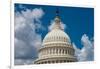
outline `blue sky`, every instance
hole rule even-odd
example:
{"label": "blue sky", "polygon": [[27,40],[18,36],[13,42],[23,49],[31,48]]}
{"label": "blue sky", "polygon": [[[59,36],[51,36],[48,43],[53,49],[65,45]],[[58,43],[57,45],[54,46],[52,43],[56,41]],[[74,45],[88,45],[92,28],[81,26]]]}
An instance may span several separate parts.
{"label": "blue sky", "polygon": [[[41,35],[41,39],[43,40],[44,36],[47,34],[49,29],[47,28],[50,26],[52,19],[53,21],[56,15],[56,13],[55,13],[58,7],[59,11],[59,15],[61,19],[61,20],[66,26],[66,28],[64,30],[69,36],[71,40],[72,44],[74,42],[78,49],[79,47],[80,49],[83,48],[83,47],[81,40],[81,36],[82,38],[83,34],[86,34],[90,40],[93,40],[94,34],[94,8],[89,8],[77,7],[61,6],[57,6],[41,5],[25,4],[15,4],[15,13],[17,13],[17,12],[21,14],[24,13],[21,11],[24,11],[25,13],[26,9],[31,10],[32,10],[36,8],[42,9],[43,13],[42,12],[43,16],[40,17],[42,18],[34,19],[34,23],[40,22],[38,23],[43,27],[37,28],[35,28],[35,32],[40,35]],[[15,38],[17,38],[18,34],[15,33]],[[29,57],[33,57],[35,56],[31,56]],[[29,54],[32,55],[32,54],[33,53]],[[22,38],[23,40],[23,37]]]}

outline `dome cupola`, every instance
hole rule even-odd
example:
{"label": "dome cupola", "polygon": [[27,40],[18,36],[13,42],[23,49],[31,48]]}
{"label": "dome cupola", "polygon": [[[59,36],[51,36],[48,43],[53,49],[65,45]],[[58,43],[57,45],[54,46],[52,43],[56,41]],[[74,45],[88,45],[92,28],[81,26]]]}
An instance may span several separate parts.
{"label": "dome cupola", "polygon": [[70,43],[71,42],[69,37],[67,33],[65,33],[61,26],[61,20],[59,15],[57,14],[60,12],[56,11],[56,16],[54,20],[54,24],[52,30],[49,32],[48,33],[44,38],[43,41],[43,46],[45,43],[54,42],[65,42]]}

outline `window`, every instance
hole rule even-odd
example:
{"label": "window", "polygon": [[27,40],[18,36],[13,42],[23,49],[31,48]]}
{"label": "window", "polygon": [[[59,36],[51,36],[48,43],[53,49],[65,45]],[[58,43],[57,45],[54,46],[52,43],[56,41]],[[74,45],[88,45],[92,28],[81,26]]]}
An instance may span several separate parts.
{"label": "window", "polygon": [[53,55],[55,53],[55,49],[53,49]]}
{"label": "window", "polygon": [[64,55],[64,48],[62,52]]}
{"label": "window", "polygon": [[61,48],[59,51],[59,54],[61,54]]}
{"label": "window", "polygon": [[67,50],[65,52],[67,55]]}
{"label": "window", "polygon": [[66,38],[64,36],[64,42],[66,42]]}
{"label": "window", "polygon": [[56,54],[58,54],[58,49],[56,49]]}

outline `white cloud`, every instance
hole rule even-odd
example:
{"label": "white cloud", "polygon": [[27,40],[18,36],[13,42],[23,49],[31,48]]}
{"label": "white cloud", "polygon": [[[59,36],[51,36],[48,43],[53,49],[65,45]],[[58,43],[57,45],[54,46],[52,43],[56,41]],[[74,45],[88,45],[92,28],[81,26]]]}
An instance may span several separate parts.
{"label": "white cloud", "polygon": [[75,50],[75,55],[77,58],[77,60],[81,59],[79,57],[79,53],[80,55],[81,50],[77,48],[78,47],[74,44],[76,43],[73,43],[73,46]]}
{"label": "white cloud", "polygon": [[32,59],[15,59],[15,63],[16,61],[15,65],[28,65],[26,64],[30,65],[28,64],[33,64],[32,60],[33,61]]}
{"label": "white cloud", "polygon": [[[23,58],[25,59],[34,58],[38,57],[37,56],[37,48],[38,50],[41,46],[41,35],[37,33],[36,29],[44,29],[44,28],[41,23],[40,19],[40,17],[41,19],[44,14],[43,10],[40,8],[36,8],[32,10],[28,9],[27,9],[23,11],[23,10],[20,12],[17,11],[15,14],[15,23],[14,27],[15,35],[15,61],[16,59],[15,64],[20,64],[19,62],[21,61],[21,64],[24,64],[22,63],[27,64],[26,60],[24,63]],[[30,63],[33,62],[32,60]],[[18,59],[19,59],[21,60],[17,60]]]}
{"label": "white cloud", "polygon": [[74,43],[73,45],[75,50],[75,54],[77,57],[79,62],[80,61],[93,61],[94,59],[94,49],[93,40],[92,42],[86,34],[84,34],[81,39],[81,40],[83,47],[81,50],[76,47]]}
{"label": "white cloud", "polygon": [[[48,28],[50,32],[53,28],[55,24],[55,22],[56,21],[52,20],[49,27]],[[60,22],[61,26],[61,29],[64,30],[66,29],[66,24],[65,24],[62,22]]]}

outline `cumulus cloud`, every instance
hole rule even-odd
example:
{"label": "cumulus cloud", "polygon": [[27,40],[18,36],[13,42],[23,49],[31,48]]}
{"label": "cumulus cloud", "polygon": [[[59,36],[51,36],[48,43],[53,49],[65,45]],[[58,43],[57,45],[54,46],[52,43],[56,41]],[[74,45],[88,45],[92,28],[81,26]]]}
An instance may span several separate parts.
{"label": "cumulus cloud", "polygon": [[33,64],[32,60],[33,62],[33,59],[16,59],[15,62],[16,62],[15,65],[26,65]]}
{"label": "cumulus cloud", "polygon": [[[50,32],[53,28],[55,24],[55,22],[56,21],[52,20],[49,27],[48,28]],[[66,24],[65,24],[62,22],[60,22],[61,26],[61,29],[64,30],[66,29]]]}
{"label": "cumulus cloud", "polygon": [[82,50],[78,49],[76,45],[75,44],[74,42],[73,45],[73,46],[75,50],[75,57],[77,57],[77,60],[80,60],[80,56],[79,55],[81,51]]}
{"label": "cumulus cloud", "polygon": [[94,59],[94,47],[93,40],[92,42],[86,34],[84,34],[81,39],[81,40],[83,47],[82,49],[78,49],[76,45],[74,43],[73,46],[75,50],[75,54],[77,57],[79,62],[80,61],[93,61]]}
{"label": "cumulus cloud", "polygon": [[31,10],[33,9],[29,9],[23,10],[19,12],[20,11],[15,12],[15,19],[14,28],[15,36],[14,34],[15,39],[14,37],[15,52],[15,64],[28,64],[34,61],[30,60],[31,59],[35,59],[38,55],[37,56],[37,51],[41,46],[41,35],[37,33],[37,30],[42,29],[43,31],[44,27],[42,25],[40,20],[44,14],[43,10],[40,8],[34,8],[36,9]]}

